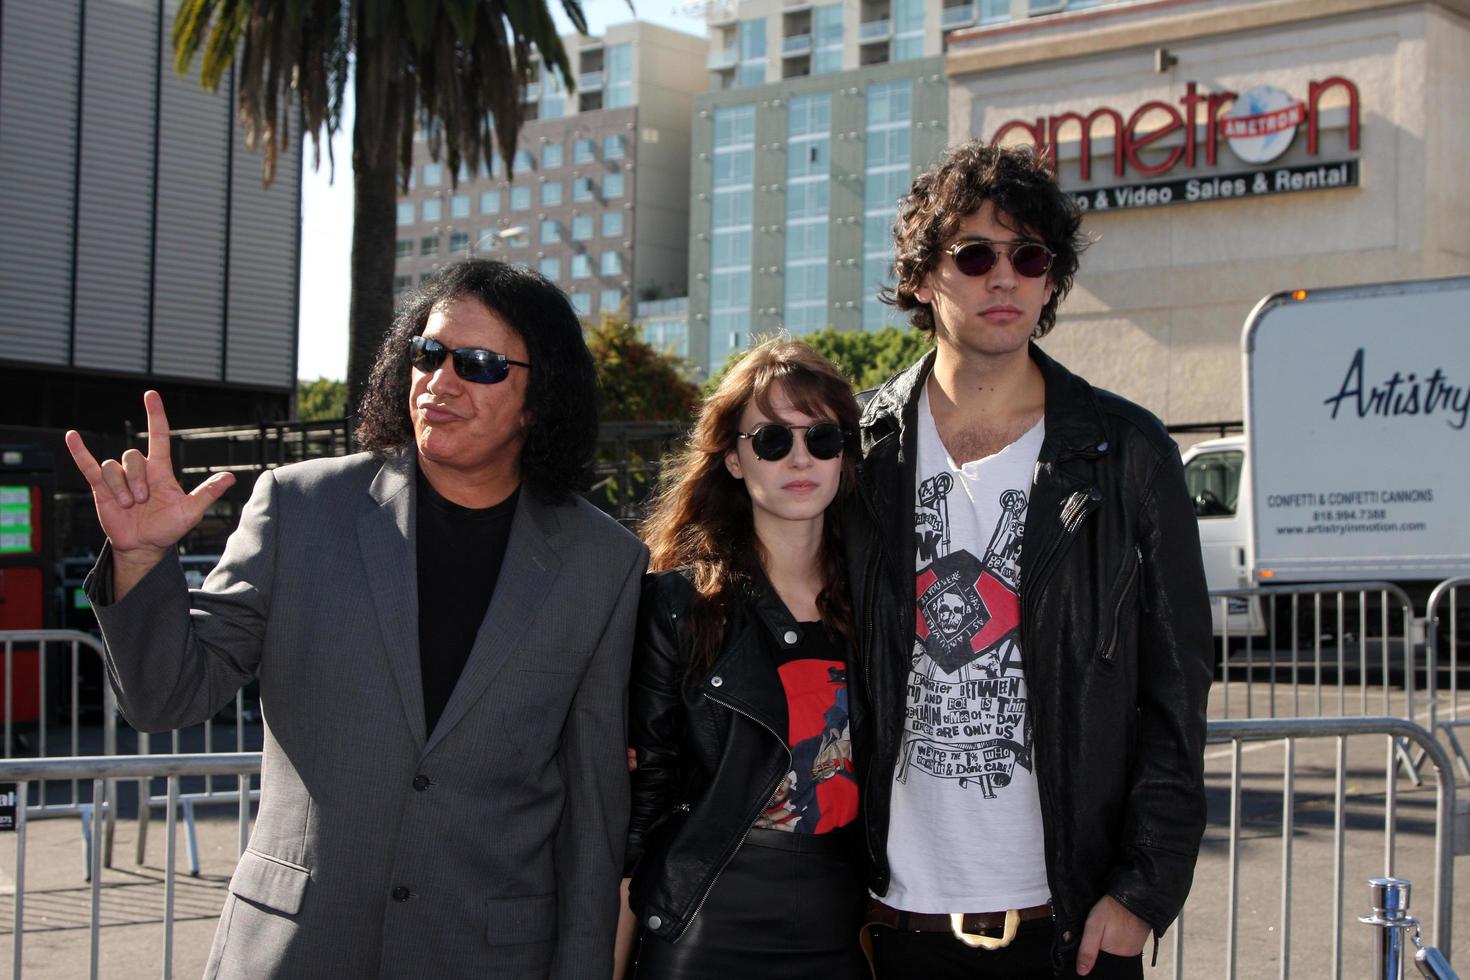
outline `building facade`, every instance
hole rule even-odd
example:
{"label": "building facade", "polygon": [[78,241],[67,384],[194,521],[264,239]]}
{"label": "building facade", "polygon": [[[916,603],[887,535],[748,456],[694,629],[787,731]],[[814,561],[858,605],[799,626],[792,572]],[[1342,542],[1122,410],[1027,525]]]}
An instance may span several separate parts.
{"label": "building facade", "polygon": [[0,426],[120,429],[124,419],[141,419],[141,391],[158,387],[177,420],[203,425],[286,418],[290,413],[296,363],[301,156],[295,139],[280,153],[273,187],[262,187],[261,156],[248,150],[235,119],[232,73],[214,94],[201,90],[196,72],[181,78],[173,70],[169,36],[178,0],[57,0],[0,6],[0,305]]}
{"label": "building facade", "polygon": [[399,199],[395,289],[400,292],[419,283],[445,262],[469,256],[491,257],[536,269],[567,292],[581,315],[622,311],[629,314],[638,300],[683,296],[686,290],[689,182],[689,130],[693,96],[706,85],[704,40],[648,23],[613,25],[600,39],[571,34],[562,39],[577,77],[577,92],[570,95],[555,74],[540,68],[526,90],[527,116],[509,172],[497,153],[475,174],[463,172],[452,182],[442,163],[434,161],[425,133],[416,140],[411,189]]}
{"label": "building facade", "polygon": [[1094,239],[1046,348],[1095,382],[1142,403],[1170,423],[1212,422],[1242,418],[1241,328],[1258,300],[1274,291],[1470,274],[1470,120],[1463,103],[1470,86],[1470,4],[1458,2],[1147,0],[975,29],[953,36],[945,70],[951,82],[948,123],[952,136],[1049,146],[1061,181],[1087,211],[1083,229]]}

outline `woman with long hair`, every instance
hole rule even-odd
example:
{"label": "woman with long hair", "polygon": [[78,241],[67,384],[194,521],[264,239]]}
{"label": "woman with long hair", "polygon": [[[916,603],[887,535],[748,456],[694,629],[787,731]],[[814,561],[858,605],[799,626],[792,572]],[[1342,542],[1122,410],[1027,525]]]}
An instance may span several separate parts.
{"label": "woman with long hair", "polygon": [[636,753],[628,863],[631,878],[624,930],[639,931],[633,975],[641,980],[851,978],[869,975],[857,942],[863,891],[857,867],[858,784],[851,751],[848,685],[854,633],[840,538],[839,511],[855,482],[858,409],[848,383],[828,361],[800,342],[769,341],[748,352],[703,404],[687,447],[668,470],[643,531],[652,556],[644,590],[632,681],[630,739]]}

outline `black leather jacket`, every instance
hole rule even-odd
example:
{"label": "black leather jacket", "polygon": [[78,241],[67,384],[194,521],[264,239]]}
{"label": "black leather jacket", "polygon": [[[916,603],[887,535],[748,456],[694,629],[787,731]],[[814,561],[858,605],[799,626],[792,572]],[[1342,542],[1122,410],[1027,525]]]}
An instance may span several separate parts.
{"label": "black leather jacket", "polygon": [[[667,941],[676,941],[688,926],[718,877],[792,766],[785,735],[788,730],[787,701],[772,652],[799,642],[801,628],[767,583],[754,584],[728,614],[722,648],[712,668],[688,677],[690,641],[682,626],[696,593],[682,572],[668,571],[645,576],[631,683],[630,738],[639,762],[632,776],[632,807],[625,872],[631,876],[630,904],[642,926]],[[861,723],[854,708],[849,726]]]}
{"label": "black leather jacket", "polygon": [[[1206,816],[1202,761],[1211,654],[1211,621],[1197,531],[1177,449],[1158,420],[1142,409],[1071,374],[1033,345],[1030,353],[1045,377],[1045,435],[1035,472],[1021,552],[1021,650],[1031,708],[1047,870],[1056,923],[1055,958],[1077,945],[1086,915],[1102,894],[1110,894],[1160,934],[1175,919],[1188,893]],[[914,511],[918,405],[934,357],[933,352],[881,388],[867,404],[862,422],[861,494],[868,521],[848,524],[848,555],[860,641],[859,674],[872,719],[871,738],[858,740],[871,888],[881,896],[890,885],[886,848],[891,791],[904,723],[905,691],[915,630]]]}

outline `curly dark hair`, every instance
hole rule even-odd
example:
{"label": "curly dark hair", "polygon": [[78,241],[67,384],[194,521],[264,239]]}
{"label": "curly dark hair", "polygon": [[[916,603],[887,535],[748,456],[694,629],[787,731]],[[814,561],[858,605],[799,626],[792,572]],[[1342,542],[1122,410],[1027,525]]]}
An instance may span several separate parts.
{"label": "curly dark hair", "polygon": [[911,325],[932,336],[936,327],[931,306],[915,298],[947,239],[955,233],[961,222],[989,200],[998,213],[998,220],[1018,233],[1038,237],[1055,256],[1047,277],[1055,292],[1042,310],[1033,337],[1040,338],[1054,327],[1057,307],[1071,288],[1082,252],[1090,242],[1080,231],[1082,214],[1073,199],[1058,186],[1044,159],[1028,146],[1001,148],[973,139],[953,148],[938,165],[915,178],[908,194],[901,199],[895,224],[895,284],[879,291],[881,301],[910,313]]}
{"label": "curly dark hair", "polygon": [[468,259],[446,266],[429,278],[401,307],[383,343],[359,408],[355,437],[361,448],[383,454],[414,445],[414,433],[409,407],[411,376],[409,341],[424,331],[433,309],[460,298],[473,297],[508,324],[524,341],[531,365],[525,403],[532,419],[520,455],[521,481],[537,499],[556,504],[591,485],[591,462],[599,436],[594,363],[583,338],[581,325],[565,294],[547,279],[527,269],[490,260]]}

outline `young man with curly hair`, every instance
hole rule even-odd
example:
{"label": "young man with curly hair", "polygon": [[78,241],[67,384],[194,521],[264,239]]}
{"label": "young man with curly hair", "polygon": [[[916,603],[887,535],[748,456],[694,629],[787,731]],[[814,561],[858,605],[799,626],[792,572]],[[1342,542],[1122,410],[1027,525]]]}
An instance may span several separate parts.
{"label": "young man with curly hair", "polygon": [[1153,415],[1067,371],[1034,343],[1051,329],[1085,247],[1079,211],[1033,152],[967,142],[914,181],[896,221],[896,284],[881,295],[934,339],[934,351],[886,383],[867,403],[861,426],[866,531],[851,533],[848,547],[870,725],[862,744],[871,895],[868,932],[880,978],[1142,977],[1142,948],[1174,921],[1187,895],[1206,818],[1202,757],[1212,634],[1195,521],[1176,447]]}

